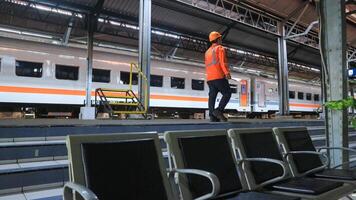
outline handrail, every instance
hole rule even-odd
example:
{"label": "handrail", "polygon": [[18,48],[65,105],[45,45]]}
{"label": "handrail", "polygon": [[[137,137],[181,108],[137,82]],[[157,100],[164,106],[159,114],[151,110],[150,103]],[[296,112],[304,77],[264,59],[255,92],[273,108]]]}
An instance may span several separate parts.
{"label": "handrail", "polygon": [[141,71],[137,64],[133,63],[131,63],[130,66],[130,91],[132,87],[132,79],[133,69],[134,67],[137,71],[139,75],[139,77],[143,78],[146,84],[143,85],[145,85],[144,92],[144,112],[146,113],[148,109],[147,110],[148,106],[148,96],[147,92],[148,88],[148,80],[144,73]]}
{"label": "handrail", "polygon": [[[126,92],[126,96],[129,95],[133,97],[134,97],[134,99],[138,101],[139,108],[139,112],[143,114],[147,114],[148,108],[148,89],[149,85],[147,77],[145,75],[140,69],[137,64],[133,63],[130,63],[129,87],[129,90],[117,89],[101,88],[97,88],[95,92],[95,99],[97,103],[97,95],[102,102],[102,97],[100,96],[103,96],[105,101],[107,102],[106,96],[105,92],[110,92],[117,93]],[[135,93],[132,89],[133,83],[133,76],[134,70],[137,71],[138,77],[140,81],[144,84],[143,93],[144,96],[139,96],[137,97]],[[144,99],[144,103],[142,103],[143,98]]]}

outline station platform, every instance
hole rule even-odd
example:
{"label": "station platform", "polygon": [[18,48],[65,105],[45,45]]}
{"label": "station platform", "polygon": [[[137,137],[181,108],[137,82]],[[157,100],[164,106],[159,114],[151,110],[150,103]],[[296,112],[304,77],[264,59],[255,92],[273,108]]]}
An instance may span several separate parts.
{"label": "station platform", "polygon": [[94,133],[143,132],[154,131],[160,133],[170,130],[185,130],[208,129],[248,128],[251,127],[272,127],[295,126],[323,126],[325,121],[319,120],[291,119],[234,119],[227,122],[211,122],[208,120],[196,120],[190,119],[186,120],[182,119],[132,120],[89,120],[67,119],[27,119],[25,120],[0,120],[0,133],[1,131],[0,141],[5,141],[9,138],[36,137],[43,137],[64,136],[70,134],[89,134]]}
{"label": "station platform", "polygon": [[210,122],[209,120],[191,119],[168,119],[140,120],[141,119],[133,120],[134,119],[126,120],[90,120],[68,119],[20,119],[0,120],[0,127],[8,127],[31,126],[80,126],[103,125],[152,125],[163,124],[161,125],[170,124],[233,124],[237,123],[242,124],[258,124],[279,123],[283,124],[285,123],[296,124],[300,124],[304,123],[314,125],[323,125],[325,121],[316,119],[285,119],[231,119],[227,122]]}
{"label": "station platform", "polygon": [[[311,136],[315,145],[320,147],[325,145],[325,137],[324,120],[286,119],[271,120],[259,119],[255,120],[245,119],[230,120],[229,122],[224,122],[214,123],[207,120],[182,120],[178,119],[156,120],[78,120],[56,119],[32,119],[30,120],[0,120],[0,200],[6,199],[13,200],[11,199],[56,200],[61,199],[61,188],[68,179],[68,169],[67,150],[65,144],[65,136],[69,134],[94,134],[138,132],[157,132],[161,140],[161,146],[165,160],[167,161],[167,156],[166,145],[163,139],[163,132],[173,130],[225,129],[234,128],[278,127],[307,126]],[[350,129],[349,134],[351,147],[356,149],[356,130]],[[356,155],[351,155],[351,159],[356,159]]]}

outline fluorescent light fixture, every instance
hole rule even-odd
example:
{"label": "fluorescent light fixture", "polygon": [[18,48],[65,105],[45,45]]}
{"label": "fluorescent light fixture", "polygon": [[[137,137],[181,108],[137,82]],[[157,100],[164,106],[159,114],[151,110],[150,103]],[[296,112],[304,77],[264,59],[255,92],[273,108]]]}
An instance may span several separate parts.
{"label": "fluorescent light fixture", "polygon": [[21,32],[13,29],[4,28],[0,28],[0,31],[12,33],[19,34],[21,34]]}
{"label": "fluorescent light fixture", "polygon": [[[32,4],[30,4],[30,7],[40,10],[50,12],[56,13],[69,16],[74,16],[79,18],[83,18],[83,16],[82,14],[74,13],[70,11],[62,9],[52,8],[49,6],[42,5],[34,3]],[[28,6],[29,4],[28,2],[17,0],[5,0],[5,1],[19,5],[26,6]]]}
{"label": "fluorescent light fixture", "polygon": [[107,44],[99,43],[98,46],[101,47],[114,49],[133,52],[138,52],[136,49],[132,49],[118,46]]}
{"label": "fluorescent light fixture", "polygon": [[28,32],[21,32],[22,35],[26,35],[31,36],[44,38],[49,39],[53,39],[53,37],[49,35],[40,34],[36,33]]}

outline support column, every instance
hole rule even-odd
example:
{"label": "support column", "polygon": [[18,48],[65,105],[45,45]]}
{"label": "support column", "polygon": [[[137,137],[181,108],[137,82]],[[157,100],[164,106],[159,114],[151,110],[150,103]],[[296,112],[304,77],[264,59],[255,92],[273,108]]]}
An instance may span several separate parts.
{"label": "support column", "polygon": [[[321,90],[320,101],[322,105],[324,105],[326,101],[326,84],[325,73],[323,67],[322,67],[320,71],[320,78]],[[320,120],[326,120],[326,107],[325,109],[323,108],[321,113],[319,115]],[[326,140],[328,140],[328,134],[326,137]]]}
{"label": "support column", "polygon": [[80,118],[81,119],[95,119],[95,107],[91,107],[91,99],[92,79],[93,59],[93,47],[94,33],[97,21],[96,22],[97,18],[93,15],[95,14],[89,14],[87,17],[88,36],[87,43],[87,67],[86,86],[86,90],[85,107],[81,107]]}
{"label": "support column", "polygon": [[288,66],[287,49],[287,45],[285,35],[286,37],[286,33],[285,29],[284,24],[281,23],[278,25],[280,37],[278,39],[278,61],[279,65],[278,70],[278,81],[279,103],[279,113],[281,116],[285,116],[289,115],[289,100],[288,79]]}
{"label": "support column", "polygon": [[[150,94],[150,80],[151,48],[151,0],[140,0],[139,24],[139,29],[140,27],[139,34],[139,66],[144,75],[147,77],[147,85],[147,87],[145,81],[139,81],[139,94],[141,102],[145,105],[147,105],[147,110],[149,106]],[[143,98],[146,92],[147,98],[147,99]],[[147,90],[145,92],[146,86]]]}
{"label": "support column", "polygon": [[[348,93],[347,89],[346,50],[346,42],[345,9],[345,0],[323,0],[320,2],[321,20],[321,47],[326,67],[325,73],[326,89],[326,101],[334,101],[344,99],[346,98]],[[326,125],[328,140],[327,142],[330,147],[348,147],[348,127],[347,110],[333,110],[327,109]],[[337,165],[348,160],[348,153],[345,151],[330,151],[330,159],[331,165]]]}

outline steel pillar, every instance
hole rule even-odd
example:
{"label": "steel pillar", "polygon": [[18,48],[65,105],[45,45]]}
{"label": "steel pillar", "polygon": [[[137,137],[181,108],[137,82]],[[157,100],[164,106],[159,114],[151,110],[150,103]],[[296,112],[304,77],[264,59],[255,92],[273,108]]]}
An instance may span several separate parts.
{"label": "steel pillar", "polygon": [[142,103],[147,105],[147,109],[149,107],[150,95],[150,66],[151,62],[150,58],[151,54],[151,7],[152,3],[151,0],[140,0],[139,21],[139,66],[144,75],[147,77],[147,88],[146,95],[148,95],[147,99],[144,98],[145,91],[144,90],[146,86],[144,81],[140,80],[139,83],[139,96]]}
{"label": "steel pillar", "polygon": [[[334,101],[344,99],[348,96],[347,85],[346,41],[345,8],[345,0],[320,0],[321,26],[321,48],[326,67],[325,66],[326,96],[325,95],[326,101]],[[327,109],[326,126],[328,142],[327,142],[330,147],[348,147],[348,127],[347,110],[335,110]],[[348,160],[348,151],[330,151],[330,159],[331,165],[338,165]]]}
{"label": "steel pillar", "polygon": [[[322,105],[324,105],[326,100],[326,86],[325,71],[322,66],[320,72],[321,88],[321,93],[320,100]],[[322,108],[322,110],[320,114],[319,113],[319,118],[322,120],[327,120],[326,117],[327,117],[326,114],[325,115],[327,109],[326,108]],[[328,135],[326,135],[326,139],[328,140]]]}
{"label": "steel pillar", "polygon": [[279,95],[279,114],[283,116],[289,115],[289,100],[288,79],[288,66],[287,49],[287,45],[285,35],[286,37],[286,31],[284,25],[285,24],[279,23],[278,28],[279,26],[279,32],[280,36],[278,39],[278,85],[279,91],[278,89]]}
{"label": "steel pillar", "polygon": [[87,47],[87,64],[86,85],[86,90],[85,107],[81,108],[80,118],[83,119],[95,119],[95,108],[91,106],[91,98],[92,84],[93,54],[94,30],[95,32],[96,22],[97,18],[92,14],[88,14],[87,19],[87,27],[88,32]]}
{"label": "steel pillar", "polygon": [[88,30],[87,49],[87,73],[86,80],[87,78],[86,85],[86,97],[85,106],[87,107],[91,107],[91,95],[92,77],[93,59],[93,43],[94,29],[93,29],[95,21],[94,23],[94,19],[95,20],[94,16],[90,14],[88,17]]}

